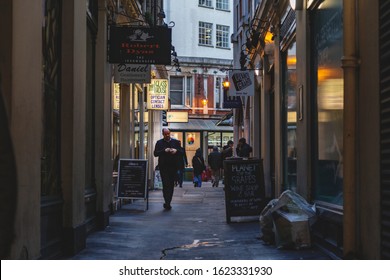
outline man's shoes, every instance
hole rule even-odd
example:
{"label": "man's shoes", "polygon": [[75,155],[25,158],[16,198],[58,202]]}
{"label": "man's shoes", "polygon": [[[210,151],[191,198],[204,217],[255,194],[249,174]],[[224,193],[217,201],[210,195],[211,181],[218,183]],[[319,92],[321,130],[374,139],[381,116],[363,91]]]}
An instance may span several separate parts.
{"label": "man's shoes", "polygon": [[183,188],[183,186],[181,185],[178,187]]}
{"label": "man's shoes", "polygon": [[164,209],[169,210],[173,209],[172,208],[170,204],[168,204],[164,203],[163,205]]}

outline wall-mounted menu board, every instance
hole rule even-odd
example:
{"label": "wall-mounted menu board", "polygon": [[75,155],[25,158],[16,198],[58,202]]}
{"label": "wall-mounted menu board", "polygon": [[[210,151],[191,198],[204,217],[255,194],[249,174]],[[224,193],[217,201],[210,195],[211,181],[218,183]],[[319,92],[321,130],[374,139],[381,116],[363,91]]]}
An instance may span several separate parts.
{"label": "wall-mounted menu board", "polygon": [[266,204],[265,193],[265,187],[262,160],[256,159],[251,159],[233,158],[224,161],[225,189],[226,218],[228,223],[230,223],[233,216],[259,216]]}
{"label": "wall-mounted menu board", "polygon": [[117,198],[128,198],[132,199],[141,198],[147,199],[147,160],[135,159],[119,159],[118,175],[118,179]]}

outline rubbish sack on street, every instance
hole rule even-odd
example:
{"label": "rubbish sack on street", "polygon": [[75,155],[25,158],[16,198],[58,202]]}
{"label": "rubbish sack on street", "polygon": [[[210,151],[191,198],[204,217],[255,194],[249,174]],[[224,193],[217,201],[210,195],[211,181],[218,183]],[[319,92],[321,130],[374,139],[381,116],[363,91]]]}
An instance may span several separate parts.
{"label": "rubbish sack on street", "polygon": [[272,215],[273,217],[275,236],[275,243],[277,248],[293,248],[298,249],[311,247],[311,241],[309,224],[307,215],[294,213],[284,212],[280,210],[276,210]]}
{"label": "rubbish sack on street", "polygon": [[259,221],[262,235],[261,233],[260,239],[261,239],[267,244],[274,244],[275,240],[275,236],[273,230],[273,221],[271,209],[274,207],[278,200],[276,199],[272,199],[266,206],[262,211],[260,215]]}
{"label": "rubbish sack on street", "polygon": [[[296,193],[288,190],[281,194],[279,198],[271,201],[263,210],[260,216],[260,223],[263,235],[262,238],[266,243],[272,243],[273,239],[278,248],[294,248],[299,249],[311,246],[310,227],[316,220],[316,215],[315,206],[306,202],[306,200]],[[270,230],[272,220],[272,234]]]}
{"label": "rubbish sack on street", "polygon": [[287,190],[282,193],[278,199],[278,201],[275,206],[271,210],[271,212],[276,212],[274,211],[279,210],[283,212],[299,214],[306,214],[311,226],[315,222],[317,217],[316,215],[315,206],[308,203],[303,197],[296,193],[290,190]]}

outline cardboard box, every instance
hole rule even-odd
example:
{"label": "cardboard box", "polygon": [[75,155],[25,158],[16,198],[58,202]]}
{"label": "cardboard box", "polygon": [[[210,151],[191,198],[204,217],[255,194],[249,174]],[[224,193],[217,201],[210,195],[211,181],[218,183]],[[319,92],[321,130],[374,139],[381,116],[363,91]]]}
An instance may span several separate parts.
{"label": "cardboard box", "polygon": [[302,248],[310,247],[311,243],[309,223],[309,217],[305,214],[290,213],[277,210],[272,214],[273,218],[275,237],[275,243],[278,248],[290,248],[292,247],[297,249]]}

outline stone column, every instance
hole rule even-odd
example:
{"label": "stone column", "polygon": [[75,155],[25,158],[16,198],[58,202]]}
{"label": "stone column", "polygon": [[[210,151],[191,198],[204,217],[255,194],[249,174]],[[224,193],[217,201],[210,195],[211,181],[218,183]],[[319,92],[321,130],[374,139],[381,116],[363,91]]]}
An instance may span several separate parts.
{"label": "stone column", "polygon": [[62,121],[61,128],[61,164],[62,186],[64,205],[64,234],[66,253],[73,254],[85,248],[86,233],[85,216],[85,203],[84,199],[85,189],[85,174],[86,126],[86,36],[87,32],[86,13],[86,6],[84,1],[72,0],[67,1],[63,1],[63,13],[62,17],[63,21],[62,38],[62,86],[61,117]]}

